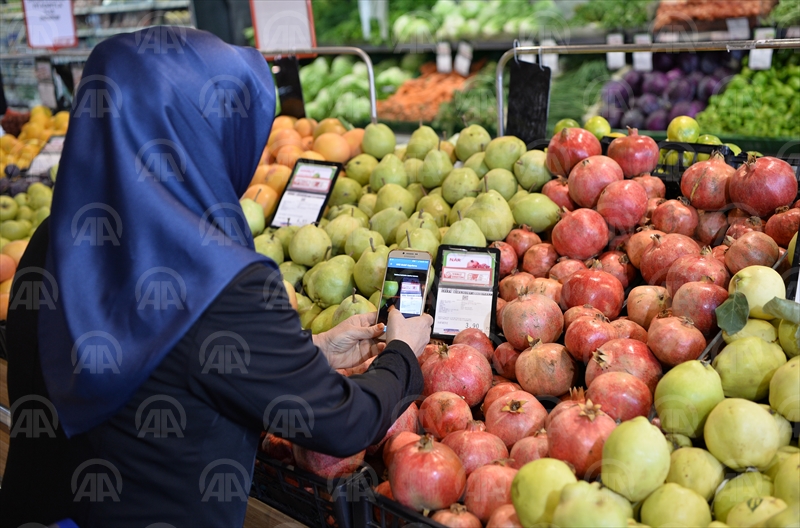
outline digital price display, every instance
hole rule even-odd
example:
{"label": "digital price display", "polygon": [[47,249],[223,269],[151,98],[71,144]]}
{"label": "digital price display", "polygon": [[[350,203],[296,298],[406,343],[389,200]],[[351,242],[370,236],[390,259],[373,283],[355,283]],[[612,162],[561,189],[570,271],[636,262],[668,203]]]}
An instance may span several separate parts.
{"label": "digital price display", "polygon": [[299,159],[296,165],[271,222],[271,226],[277,228],[290,225],[301,226],[319,222],[321,219],[338,175],[342,168],[340,164],[315,160]]}

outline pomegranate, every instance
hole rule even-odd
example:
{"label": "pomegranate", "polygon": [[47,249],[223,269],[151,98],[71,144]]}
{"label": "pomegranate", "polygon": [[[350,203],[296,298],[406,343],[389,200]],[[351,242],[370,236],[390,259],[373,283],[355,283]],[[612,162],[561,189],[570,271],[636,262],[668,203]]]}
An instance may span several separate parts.
{"label": "pomegranate", "polygon": [[567,258],[569,257],[561,257],[553,267],[548,271],[548,278],[557,280],[562,283],[569,276],[576,271],[588,268],[583,261]]}
{"label": "pomegranate", "polygon": [[502,331],[502,313],[503,309],[507,303],[502,297],[498,297],[496,301],[496,323]]}
{"label": "pomegranate", "polygon": [[519,227],[510,231],[505,241],[513,247],[518,258],[521,258],[528,249],[533,246],[542,242],[539,236],[531,230],[529,226],[525,225],[520,225]]}
{"label": "pomegranate", "polygon": [[551,422],[560,414],[566,410],[586,401],[584,388],[571,388],[568,394],[563,397],[561,402],[554,407],[545,420],[545,428],[549,427]]}
{"label": "pomegranate", "polygon": [[493,343],[483,331],[473,328],[460,331],[453,339],[453,344],[464,344],[470,346],[482,354],[490,362],[493,355],[494,349]]}
{"label": "pomegranate", "polygon": [[545,429],[542,429],[533,435],[521,439],[515,443],[511,450],[509,457],[511,460],[511,466],[518,469],[529,462],[535,460],[548,457],[548,449],[547,434]]}
{"label": "pomegranate", "polygon": [[508,458],[508,449],[500,438],[486,431],[485,424],[480,421],[471,421],[465,430],[452,432],[441,441],[453,450],[461,461],[467,476],[480,467],[489,464],[495,460]]}
{"label": "pomegranate", "polygon": [[640,265],[641,257],[646,249],[652,242],[651,236],[657,234],[664,237],[665,233],[656,229],[651,225],[640,227],[631,237],[625,245],[625,251],[634,267],[640,270]]}
{"label": "pomegranate", "polygon": [[754,231],[764,232],[765,226],[764,222],[758,216],[752,216],[748,218],[737,218],[730,222],[729,228],[727,230],[725,235],[735,240],[739,238],[743,235],[749,232]]}
{"label": "pomegranate", "polygon": [[777,261],[780,256],[779,248],[775,241],[767,234],[756,231],[752,231],[743,235],[731,243],[729,248],[725,255],[725,264],[731,274],[735,274],[743,268],[753,265],[760,265],[768,267],[772,267]]}
{"label": "pomegranate", "polygon": [[560,176],[555,179],[551,180],[544,184],[541,190],[541,193],[547,196],[561,208],[571,211],[575,210],[577,206],[569,195],[568,179]]}
{"label": "pomegranate", "polygon": [[472,419],[471,409],[461,396],[447,391],[440,391],[427,396],[420,407],[419,414],[419,421],[422,428],[437,439],[441,439],[451,432],[465,429]]}
{"label": "pomegranate", "polygon": [[721,212],[712,212],[698,211],[698,225],[695,231],[695,237],[701,244],[713,246],[719,244],[723,239],[728,228],[728,223],[727,216]]}
{"label": "pomegranate", "polygon": [[687,236],[676,233],[671,233],[664,235],[651,235],[652,242],[642,254],[639,268],[643,278],[649,285],[660,285],[664,283],[670,266],[680,257],[686,255],[700,255],[701,247],[692,239]]}
{"label": "pomegranate", "polygon": [[624,300],[624,289],[619,280],[615,276],[600,269],[595,268],[575,272],[565,281],[562,291],[561,305],[565,310],[577,306],[588,304],[598,309],[609,319],[614,319],[620,314]]}
{"label": "pomegranate", "polygon": [[504,377],[494,373],[492,381],[492,385],[493,387],[501,383],[515,383],[510,380]]}
{"label": "pomegranate", "polygon": [[657,315],[671,306],[671,300],[665,287],[657,286],[639,286],[632,289],[628,295],[627,306],[627,314],[628,318],[642,327],[646,330],[649,328],[651,322]]}
{"label": "pomegranate", "polygon": [[466,488],[466,474],[458,456],[447,446],[434,440],[432,436],[426,435],[417,442],[405,446],[397,452],[388,468],[390,485],[396,500],[402,504],[418,511],[443,509],[458,501]]}
{"label": "pomegranate", "polygon": [[729,246],[724,244],[717,246],[712,249],[712,257],[719,261],[724,265],[725,263],[725,256],[728,250]]}
{"label": "pomegranate", "polygon": [[531,289],[532,283],[535,277],[529,273],[525,272],[516,272],[502,279],[499,283],[499,297],[507,302],[515,300],[521,295],[526,294]]}
{"label": "pomegranate", "polygon": [[545,162],[545,166],[551,174],[558,176],[567,176],[575,165],[581,161],[591,156],[601,155],[602,150],[599,140],[589,131],[579,128],[565,128],[558,133],[554,135],[549,143]]}
{"label": "pomegranate", "polygon": [[559,256],[553,245],[548,243],[542,243],[531,247],[525,253],[523,257],[522,269],[535,277],[547,277],[548,272],[556,262]]}
{"label": "pomegranate", "polygon": [[648,346],[656,357],[664,364],[668,366],[674,366],[686,361],[697,359],[706,347],[706,341],[701,331],[697,329],[691,321],[684,317],[673,317],[667,312],[654,319],[648,331]]}
{"label": "pomegranate", "polygon": [[394,497],[391,491],[391,486],[388,480],[379,484],[374,488],[375,492],[388,498],[391,500],[394,500]]}
{"label": "pomegranate", "polygon": [[644,174],[633,178],[633,180],[642,185],[646,192],[649,199],[658,198],[665,198],[666,194],[666,188],[664,183],[660,178],[647,174]]}
{"label": "pomegranate", "polygon": [[610,323],[617,332],[617,338],[634,339],[646,343],[647,339],[647,331],[640,325],[625,317],[621,317]]}
{"label": "pomegranate", "polygon": [[739,207],[752,211],[754,215],[763,217],[773,212],[778,208],[792,204],[795,200],[798,193],[798,183],[793,168],[786,162],[777,158],[767,156],[756,158],[748,155],[748,160],[731,177],[729,188],[731,200]]}
{"label": "pomegranate", "polygon": [[522,390],[521,386],[517,383],[511,382],[502,382],[493,386],[487,394],[482,405],[483,410],[487,410],[496,399],[505,394],[516,391]]}
{"label": "pomegranate", "polygon": [[364,458],[365,450],[348,457],[341,458],[328,455],[307,449],[293,443],[292,449],[294,458],[298,467],[303,470],[310,472],[324,479],[333,480],[351,474],[359,468]]}
{"label": "pomegranate", "polygon": [[788,247],[789,243],[800,227],[800,209],[784,207],[776,210],[774,215],[770,217],[765,226],[764,232],[772,238],[779,246],[784,248]]}
{"label": "pomegranate", "polygon": [[562,283],[555,279],[543,278],[535,278],[529,293],[535,293],[543,295],[551,299],[558,304],[560,302],[562,287]]}
{"label": "pomegranate", "polygon": [[403,431],[391,437],[387,441],[384,445],[383,454],[383,460],[387,468],[391,463],[395,453],[400,449],[405,446],[412,443],[416,443],[422,437],[418,434],[407,431]]}
{"label": "pomegranate", "polygon": [[688,282],[682,285],[673,296],[672,307],[672,314],[677,317],[687,318],[692,321],[697,329],[701,331],[706,339],[711,338],[718,331],[715,309],[728,299],[727,284],[724,288],[715,283],[708,277],[703,277],[700,281]]}
{"label": "pomegranate", "polygon": [[674,296],[676,291],[684,284],[701,280],[704,277],[709,277],[713,283],[723,288],[727,289],[730,278],[727,268],[712,256],[712,250],[708,247],[704,247],[699,255],[686,255],[678,259],[671,265],[667,274],[666,285],[669,295]]}
{"label": "pomegranate", "polygon": [[292,443],[289,441],[269,433],[267,433],[264,438],[261,447],[262,451],[269,457],[287,465],[295,465]]}
{"label": "pomegranate", "polygon": [[558,254],[582,261],[600,253],[605,247],[609,239],[609,233],[606,221],[600,214],[591,209],[578,209],[573,212],[564,211],[561,218],[553,228],[551,235],[552,243]]}
{"label": "pomegranate", "polygon": [[708,160],[698,162],[687,168],[681,179],[680,185],[682,194],[688,199],[693,207],[699,209],[716,211],[724,208],[730,203],[729,182],[736,170],[725,162],[724,158],[719,152],[714,152]]}
{"label": "pomegranate", "polygon": [[626,421],[639,416],[647,417],[653,404],[653,395],[647,385],[640,379],[626,372],[607,372],[596,377],[593,381],[586,394],[587,398],[600,405],[604,412],[615,420]]}
{"label": "pomegranate", "polygon": [[465,496],[465,504],[468,510],[474,514],[483,522],[487,522],[495,510],[502,505],[511,504],[511,484],[518,470],[509,466],[506,460],[499,460],[491,464],[485,465],[475,470],[467,479],[467,488]]}
{"label": "pomegranate", "polygon": [[513,504],[507,504],[496,509],[489,520],[486,524],[485,528],[523,528],[523,527],[518,518]]}
{"label": "pomegranate", "polygon": [[627,232],[616,235],[612,238],[607,246],[608,251],[609,250],[623,251],[626,245],[634,233],[632,232]]}
{"label": "pomegranate", "polygon": [[621,167],[613,160],[605,156],[598,155],[586,158],[575,165],[569,173],[568,190],[570,198],[580,207],[594,208],[597,204],[602,191],[613,182],[623,180],[624,176]]}
{"label": "pomegranate", "polygon": [[574,361],[564,346],[554,343],[536,343],[531,347],[521,353],[516,362],[516,377],[522,389],[536,396],[560,396],[567,393],[575,380],[576,372]]}
{"label": "pomegranate", "polygon": [[565,347],[573,358],[578,361],[585,363],[591,359],[593,352],[603,344],[613,339],[617,339],[617,332],[605,316],[599,315],[593,317],[585,316],[574,321],[565,334]]}
{"label": "pomegranate", "polygon": [[422,368],[424,383],[423,395],[428,396],[441,391],[447,391],[452,392],[462,397],[471,408],[481,402],[491,386],[492,380],[492,373],[491,366],[483,354],[470,346],[462,344],[456,344],[449,347],[443,346],[440,350],[439,354],[426,361]]}
{"label": "pomegranate", "polygon": [[596,205],[597,210],[603,217],[611,228],[621,232],[625,232],[635,228],[647,211],[648,201],[647,193],[641,185],[631,180],[614,181],[604,188],[600,195]]}
{"label": "pomegranate", "polygon": [[626,372],[642,380],[653,393],[662,373],[662,367],[647,345],[639,341],[631,339],[616,339],[606,343],[595,352],[592,359],[587,366],[585,377],[586,383],[589,387],[596,377],[606,372]]}
{"label": "pomegranate", "polygon": [[656,228],[667,233],[678,233],[689,237],[693,236],[697,227],[699,220],[699,216],[697,210],[689,204],[685,197],[681,197],[676,200],[667,200],[656,208],[652,215],[651,221]]}
{"label": "pomegranate", "polygon": [[628,128],[628,136],[615,138],[608,146],[608,156],[615,160],[621,167],[626,178],[631,178],[650,173],[657,167],[659,156],[658,144],[648,136],[640,136],[636,128]]}
{"label": "pomegranate", "polygon": [[664,198],[651,198],[647,201],[645,213],[641,218],[638,223],[640,226],[644,226],[650,223],[654,212],[655,212],[656,208],[662,204],[666,201]]}
{"label": "pomegranate", "polygon": [[514,348],[511,344],[506,342],[499,345],[493,354],[492,361],[492,365],[499,374],[510,380],[516,380],[515,369],[515,365],[520,352]]}
{"label": "pomegranate", "polygon": [[635,280],[637,272],[636,268],[632,265],[627,255],[621,251],[608,251],[600,255],[599,260],[602,270],[616,277],[620,282],[625,289]]}
{"label": "pomegranate", "polygon": [[489,247],[495,248],[500,251],[499,270],[500,277],[503,278],[509,275],[513,270],[517,269],[518,261],[516,250],[508,243],[501,241],[494,241]]}
{"label": "pomegranate", "polygon": [[528,346],[528,338],[539,339],[543,342],[554,342],[561,336],[563,329],[563,315],[558,305],[547,297],[537,294],[529,294],[521,297],[505,306],[503,313],[503,325],[504,334],[509,343],[517,350],[522,350]]}
{"label": "pomegranate", "polygon": [[430,519],[449,528],[482,528],[482,523],[475,515],[467,511],[467,509],[463,504],[453,503],[449,509],[436,511]]}
{"label": "pomegranate", "polygon": [[573,466],[577,477],[593,480],[599,473],[603,446],[606,440],[616,426],[616,422],[587,397],[587,401],[565,410],[551,421],[548,431],[548,450],[549,456],[569,463]]}
{"label": "pomegranate", "polygon": [[745,219],[754,215],[754,212],[750,212],[738,207],[736,207],[729,210],[727,215],[729,224],[733,224],[739,219]]}
{"label": "pomegranate", "polygon": [[568,309],[564,314],[564,331],[568,330],[569,326],[580,317],[589,316],[602,315],[602,312],[592,306],[587,304],[588,305],[576,306]]}
{"label": "pomegranate", "polygon": [[485,412],[487,431],[500,437],[509,448],[518,440],[534,433],[543,427],[547,412],[533,395],[524,391],[515,391],[504,395],[497,399],[492,404]]}
{"label": "pomegranate", "polygon": [[397,418],[379,443],[375,445],[371,446],[367,449],[367,454],[372,455],[391,437],[403,431],[413,432],[416,433],[418,429],[419,417],[419,409],[416,403],[412,402],[404,412]]}

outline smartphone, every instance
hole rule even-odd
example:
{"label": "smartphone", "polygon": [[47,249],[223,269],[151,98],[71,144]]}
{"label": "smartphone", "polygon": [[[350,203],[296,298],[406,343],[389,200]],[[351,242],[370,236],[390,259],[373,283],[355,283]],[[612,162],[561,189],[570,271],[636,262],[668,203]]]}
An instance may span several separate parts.
{"label": "smartphone", "polygon": [[424,251],[408,250],[394,250],[389,253],[386,271],[382,287],[382,294],[376,323],[387,323],[389,310],[392,307],[397,308],[406,318],[421,315],[424,310],[427,293],[428,279],[432,258],[430,254]]}

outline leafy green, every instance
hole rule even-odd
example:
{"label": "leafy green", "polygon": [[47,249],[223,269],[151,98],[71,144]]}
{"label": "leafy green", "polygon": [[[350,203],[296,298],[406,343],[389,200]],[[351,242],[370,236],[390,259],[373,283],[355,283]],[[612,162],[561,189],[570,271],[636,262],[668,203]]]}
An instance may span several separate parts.
{"label": "leafy green", "polygon": [[794,324],[800,324],[800,303],[785,299],[775,297],[764,305],[764,311],[769,314],[781,319],[786,320]]}
{"label": "leafy green", "polygon": [[573,17],[569,22],[574,26],[581,26],[596,23],[606,29],[643,28],[653,18],[656,2],[652,0],[590,0],[590,1],[577,6]]}
{"label": "leafy green", "polygon": [[780,0],[779,4],[771,11],[768,19],[769,23],[775,24],[779,27],[787,27],[800,24],[800,0]]}
{"label": "leafy green", "polygon": [[730,335],[737,333],[746,325],[749,314],[749,305],[746,297],[743,293],[737,292],[733,294],[715,310],[718,326]]}

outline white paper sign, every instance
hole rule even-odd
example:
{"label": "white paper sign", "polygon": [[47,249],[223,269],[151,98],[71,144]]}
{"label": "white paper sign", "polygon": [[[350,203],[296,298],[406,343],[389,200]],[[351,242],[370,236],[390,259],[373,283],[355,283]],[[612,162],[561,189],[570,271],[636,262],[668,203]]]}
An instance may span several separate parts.
{"label": "white paper sign", "polygon": [[[751,70],[767,70],[771,68],[772,57],[773,53],[773,49],[752,49],[749,53],[749,58],[748,65]],[[759,40],[774,39],[776,35],[776,31],[775,28],[757,28],[754,32],[754,38],[757,42]]]}
{"label": "white paper sign", "polygon": [[480,329],[488,336],[491,331],[491,319],[494,294],[494,276],[497,267],[492,254],[444,250],[437,294],[433,333],[437,335],[452,336],[463,330],[470,328]]}
{"label": "white paper sign", "polygon": [[710,40],[713,41],[720,41],[729,40],[729,35],[728,31],[711,31],[710,34]]}
{"label": "white paper sign", "polygon": [[800,38],[800,26],[792,26],[787,29],[786,34],[786,38]]}
{"label": "white paper sign", "polygon": [[469,76],[469,73],[473,56],[472,51],[472,46],[464,41],[458,44],[458,51],[455,60],[454,68],[457,73],[462,76],[465,77]]}
{"label": "white paper sign", "polygon": [[[558,53],[543,53],[542,58],[542,65],[550,68],[553,75],[558,73],[559,68]],[[553,38],[542,39],[541,46],[556,46],[556,42]]]}
{"label": "white paper sign", "polygon": [[[607,56],[607,66],[609,70],[618,70],[626,65],[625,52],[610,52],[606,54]],[[618,33],[616,34],[611,34],[607,35],[606,40],[608,45],[620,45],[624,44],[624,36]]]}
{"label": "white paper sign", "polygon": [[728,28],[729,38],[732,40],[746,40],[750,39],[750,30],[749,19],[742,17],[738,18],[730,18],[725,20]]}
{"label": "white paper sign", "polygon": [[447,74],[452,72],[453,64],[451,45],[447,42],[442,42],[437,44],[436,50],[437,54],[436,64],[438,72]]}
{"label": "white paper sign", "polygon": [[[528,53],[530,54],[524,54],[518,55],[518,60],[521,62],[536,63],[536,55]],[[533,47],[534,43],[533,40],[525,40],[520,42],[520,47]]]}
{"label": "white paper sign", "polygon": [[[647,72],[652,71],[653,67],[652,60],[652,52],[633,52],[633,66],[634,70]],[[634,42],[637,44],[652,44],[652,39],[649,34],[638,34],[634,36]]]}
{"label": "white paper sign", "polygon": [[257,48],[264,51],[281,51],[315,47],[316,41],[310,0],[250,0],[251,11],[253,22],[254,34]]}
{"label": "white paper sign", "polygon": [[57,49],[77,46],[77,35],[71,0],[23,0],[23,6],[26,25],[28,46],[32,48],[38,48]]}

